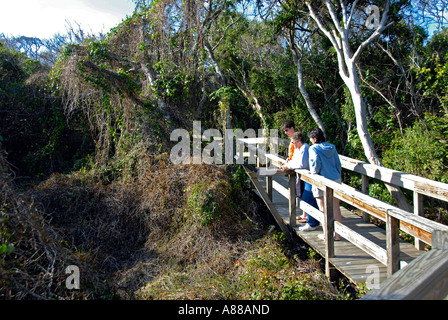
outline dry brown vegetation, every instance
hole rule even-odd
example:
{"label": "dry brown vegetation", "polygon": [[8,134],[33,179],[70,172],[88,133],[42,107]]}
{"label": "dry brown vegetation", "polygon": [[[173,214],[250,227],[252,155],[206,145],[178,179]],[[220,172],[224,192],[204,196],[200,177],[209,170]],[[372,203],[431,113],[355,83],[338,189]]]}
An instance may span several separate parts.
{"label": "dry brown vegetation", "polygon": [[[207,165],[173,165],[163,158],[156,159],[141,153],[137,159],[138,175],[122,177],[111,182],[102,178],[101,170],[82,170],[68,175],[54,174],[42,183],[20,194],[5,172],[2,177],[0,229],[1,243],[7,245],[7,250],[0,255],[1,262],[0,273],[1,284],[0,295],[3,299],[261,299],[330,299],[339,297],[320,271],[317,262],[310,260],[305,262],[294,258],[287,258],[278,237],[267,233],[256,213],[257,209],[244,181],[234,167]],[[65,286],[65,267],[76,264],[80,269],[81,290],[68,290]]]}

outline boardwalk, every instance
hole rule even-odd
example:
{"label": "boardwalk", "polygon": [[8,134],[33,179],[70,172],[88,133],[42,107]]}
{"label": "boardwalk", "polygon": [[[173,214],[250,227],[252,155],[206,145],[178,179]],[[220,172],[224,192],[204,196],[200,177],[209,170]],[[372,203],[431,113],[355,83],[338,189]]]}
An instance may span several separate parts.
{"label": "boardwalk", "polygon": [[[292,240],[295,233],[307,243],[324,258],[326,275],[331,278],[331,269],[336,268],[356,285],[363,285],[372,290],[366,295],[365,299],[433,299],[448,298],[448,226],[423,218],[425,198],[431,198],[448,203],[448,184],[442,183],[391,169],[378,166],[344,156],[340,156],[342,167],[344,174],[361,176],[362,186],[361,190],[312,174],[307,170],[296,170],[285,173],[278,169],[286,160],[277,154],[278,147],[288,147],[289,140],[275,138],[270,140],[263,138],[237,138],[236,144],[243,144],[248,151],[236,154],[237,163],[242,164],[241,160],[247,157],[249,161],[243,165],[256,190],[287,237]],[[368,195],[369,180],[375,180],[399,188],[410,190],[413,194],[412,207],[409,212]],[[297,208],[295,198],[295,180],[296,173],[303,180],[324,191],[325,208],[322,212],[299,200]],[[316,238],[324,229],[308,232],[299,232],[295,217],[302,210],[312,214],[325,227],[325,233],[329,235],[324,242]],[[332,205],[334,196],[341,200],[342,222],[334,221]],[[367,222],[370,215],[385,224],[385,230]],[[414,237],[414,244],[400,241],[400,231]],[[332,235],[335,230],[343,237],[342,241],[333,241]],[[353,208],[362,212],[362,218],[345,208]],[[268,145],[273,154],[266,150]],[[257,166],[252,165],[255,157]]]}
{"label": "boardwalk", "polygon": [[[356,246],[345,239],[340,241],[335,242],[335,257],[330,259],[330,263],[350,280],[357,285],[365,285],[367,281],[370,284],[377,285],[377,279],[373,279],[373,273],[379,271],[379,283],[387,279],[387,267]],[[273,188],[272,199],[274,204],[284,223],[289,227],[312,248],[321,255],[325,257],[325,243],[317,238],[318,234],[323,233],[322,228],[313,231],[301,232],[297,231],[299,226],[291,228],[289,225],[289,201],[279,192]],[[373,242],[386,249],[386,230],[369,223],[364,222],[362,218],[352,212],[341,206],[341,213],[343,217],[343,224],[356,231]],[[401,255],[400,253],[401,267],[403,267],[425,251],[416,250],[413,244],[407,242],[401,241],[400,246]],[[286,176],[273,176],[274,181],[287,188],[288,184]],[[265,188],[265,179],[258,179],[261,185]]]}

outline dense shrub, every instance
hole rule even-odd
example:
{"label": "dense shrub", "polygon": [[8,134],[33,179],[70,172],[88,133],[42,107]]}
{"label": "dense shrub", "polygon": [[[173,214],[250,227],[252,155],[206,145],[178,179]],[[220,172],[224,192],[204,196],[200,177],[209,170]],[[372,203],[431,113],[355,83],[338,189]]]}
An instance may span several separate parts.
{"label": "dense shrub", "polygon": [[448,142],[446,139],[448,132],[448,122],[446,117],[427,114],[422,121],[416,121],[413,126],[406,129],[403,135],[399,132],[390,144],[390,148],[384,154],[383,160],[385,165],[390,168],[419,176],[446,183],[448,182],[448,176],[446,168],[448,167]]}

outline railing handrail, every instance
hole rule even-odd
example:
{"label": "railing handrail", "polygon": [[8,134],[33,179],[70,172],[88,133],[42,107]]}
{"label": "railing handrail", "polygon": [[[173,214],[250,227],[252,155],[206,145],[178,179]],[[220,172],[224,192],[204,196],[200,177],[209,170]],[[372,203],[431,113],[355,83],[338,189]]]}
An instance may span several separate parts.
{"label": "railing handrail", "polygon": [[448,299],[448,293],[448,234],[440,231],[435,231],[433,235],[434,241],[433,249],[417,258],[404,268],[395,273],[381,284],[380,288],[369,292],[361,299],[366,300],[401,300],[405,299],[410,300],[433,300]]}
{"label": "railing handrail", "polygon": [[[413,227],[424,232],[432,233],[435,230],[448,231],[448,226],[442,224],[423,217],[414,215],[406,211],[363,193],[347,185],[338,183],[328,179],[322,176],[313,174],[307,170],[300,169],[294,171],[299,174],[303,180],[312,184],[321,189],[325,189],[325,186],[329,187],[334,191],[336,196],[342,201],[347,202],[347,196],[354,198],[351,204],[360,209],[368,210],[370,214],[381,220],[385,221],[387,213],[392,215]],[[237,139],[245,144],[250,149],[255,152],[256,156],[261,155],[273,161],[273,166],[280,167],[277,162],[285,163],[286,159],[273,155],[266,151],[251,145],[250,143],[259,143],[262,138],[251,138],[249,139]],[[355,204],[359,202],[368,203],[374,203],[369,207],[363,207]],[[270,175],[283,173],[279,171],[277,172],[269,172]],[[358,161],[344,156],[339,156],[356,161]],[[431,244],[428,240],[426,243]],[[384,168],[382,167],[375,166],[379,168]],[[413,236],[419,236],[415,234]],[[431,181],[433,180],[425,179]],[[447,185],[442,183],[440,184]]]}
{"label": "railing handrail", "polygon": [[[444,201],[448,201],[448,184],[426,178],[380,166],[345,156],[339,155],[342,167],[347,170],[355,172],[376,179],[394,186],[403,188],[420,193],[420,194]],[[278,138],[279,144],[285,147],[289,145],[289,140],[281,138]]]}
{"label": "railing handrail", "polygon": [[[326,214],[308,205],[302,201],[299,202],[299,208],[311,214],[325,226],[327,235],[335,231],[379,261],[387,266],[389,277],[400,269],[400,255],[398,231],[400,229],[427,243],[432,246],[432,235],[436,230],[448,235],[448,226],[405,211],[368,195],[344,184],[335,182],[319,175],[313,174],[307,170],[291,170],[285,173],[280,170],[269,170],[265,172],[266,177],[282,174],[299,174],[301,179],[325,191],[326,202],[334,196],[349,204],[353,205],[386,222],[386,250],[340,223],[333,220],[332,213],[327,210]],[[247,146],[249,153],[258,157],[268,163],[267,159],[270,159],[275,167],[280,167],[286,160],[251,144],[265,144],[265,139],[240,139],[236,140]],[[326,260],[334,256],[334,249],[331,235],[326,242]],[[290,212],[290,225],[295,227],[295,213]],[[282,193],[286,198],[293,193],[285,188]],[[286,140],[274,139],[284,144]],[[357,165],[365,166],[359,163]]]}

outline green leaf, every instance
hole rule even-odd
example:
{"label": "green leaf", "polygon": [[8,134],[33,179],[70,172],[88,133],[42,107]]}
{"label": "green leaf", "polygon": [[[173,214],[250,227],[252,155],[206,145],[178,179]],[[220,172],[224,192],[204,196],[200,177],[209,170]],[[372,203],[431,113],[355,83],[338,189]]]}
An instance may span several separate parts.
{"label": "green leaf", "polygon": [[5,254],[10,254],[14,252],[15,251],[15,247],[11,245],[3,244],[1,245],[0,246],[0,254],[7,253]]}

